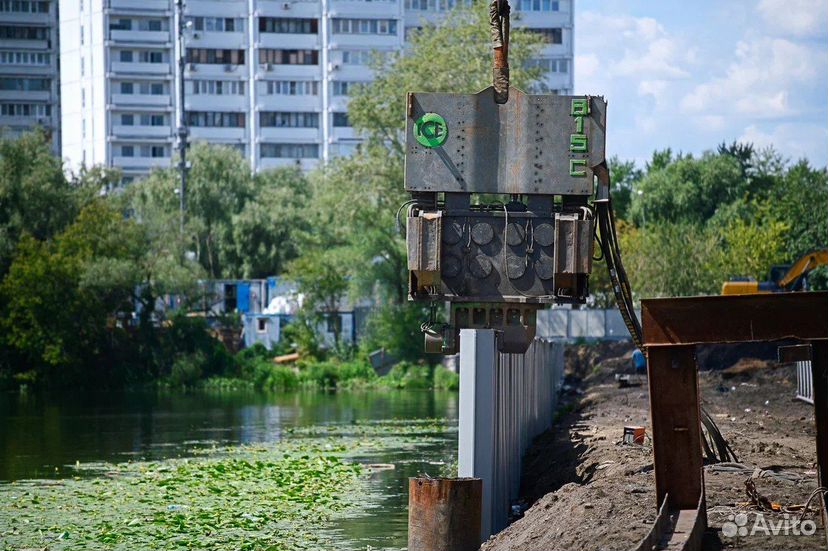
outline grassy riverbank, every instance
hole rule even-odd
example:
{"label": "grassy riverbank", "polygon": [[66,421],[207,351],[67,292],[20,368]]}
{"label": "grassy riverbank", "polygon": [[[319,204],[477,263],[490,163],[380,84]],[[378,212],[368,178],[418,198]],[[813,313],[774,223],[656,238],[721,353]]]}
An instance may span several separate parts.
{"label": "grassy riverbank", "polygon": [[366,480],[371,468],[358,464],[353,458],[370,456],[388,448],[414,446],[448,430],[446,423],[438,419],[304,427],[287,431],[286,438],[274,444],[230,447],[195,452],[193,457],[153,462],[135,462],[115,464],[77,464],[74,477],[61,480],[21,481],[0,485],[0,550],[31,548],[58,550],[158,550],[183,549],[240,550],[282,550],[332,548],[337,546],[324,531],[331,521],[359,513],[374,500]]}
{"label": "grassy riverbank", "polygon": [[367,360],[358,356],[352,359],[345,360],[334,357],[323,360],[311,357],[288,364],[278,364],[273,361],[271,352],[259,345],[237,353],[224,367],[219,374],[204,377],[205,366],[209,362],[203,355],[195,354],[180,357],[172,366],[171,375],[160,382],[161,386],[176,387],[186,386],[200,388],[246,388],[285,391],[300,389],[342,389],[367,388],[459,390],[459,376],[440,365],[430,365],[403,361],[395,365],[386,375],[378,376]]}

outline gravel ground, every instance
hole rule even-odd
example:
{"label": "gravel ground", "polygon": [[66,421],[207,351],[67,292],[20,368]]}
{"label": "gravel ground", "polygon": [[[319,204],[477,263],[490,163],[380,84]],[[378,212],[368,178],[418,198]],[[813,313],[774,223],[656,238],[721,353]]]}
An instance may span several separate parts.
{"label": "gravel ground", "polygon": [[[537,551],[572,550],[630,550],[648,532],[656,516],[656,506],[651,447],[622,445],[623,425],[643,425],[650,431],[646,381],[642,378],[640,386],[618,389],[612,374],[631,365],[629,345],[605,343],[595,346],[572,347],[567,353],[569,393],[554,428],[539,436],[525,456],[521,493],[526,503],[532,504],[522,517],[481,546],[484,551],[507,550]],[[800,516],[796,506],[803,504],[816,486],[814,407],[794,400],[795,374],[793,367],[776,367],[770,360],[742,359],[726,370],[701,372],[699,380],[703,404],[714,417],[742,463],[751,468],[778,469],[802,479],[796,483],[767,478],[755,480],[758,493],[796,513],[762,511],[751,503],[745,491],[746,473],[720,472],[712,465],[705,466],[705,484],[709,529],[705,536],[704,549],[785,550],[825,550],[825,534],[817,512],[808,512],[804,519],[814,521],[817,530],[813,535],[763,534],[761,521],[754,531],[759,511],[768,527]],[[722,526],[731,521],[746,521],[747,535],[731,537],[722,532]]]}

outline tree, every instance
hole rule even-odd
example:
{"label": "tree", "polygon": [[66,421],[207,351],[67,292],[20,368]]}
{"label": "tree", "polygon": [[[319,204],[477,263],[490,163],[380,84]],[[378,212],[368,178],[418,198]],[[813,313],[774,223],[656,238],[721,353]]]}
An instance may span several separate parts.
{"label": "tree", "polygon": [[[253,175],[248,162],[237,150],[223,146],[197,144],[191,150],[192,167],[188,180],[185,237],[209,278],[263,277],[281,271],[287,261],[295,257],[299,247],[299,235],[307,230],[303,208],[308,195],[307,181],[300,170],[292,168],[278,169]],[[178,196],[178,173],[172,169],[159,169],[153,171],[147,178],[132,185],[127,191],[129,208],[140,221],[168,228],[166,238],[176,239],[172,232],[178,232],[179,203]]]}
{"label": "tree", "polygon": [[9,138],[0,139],[0,276],[6,273],[18,242],[25,233],[40,241],[49,238],[69,224],[77,213],[78,203],[71,187],[64,176],[60,160],[52,154],[50,144],[43,131],[38,129],[24,134],[17,139]]}

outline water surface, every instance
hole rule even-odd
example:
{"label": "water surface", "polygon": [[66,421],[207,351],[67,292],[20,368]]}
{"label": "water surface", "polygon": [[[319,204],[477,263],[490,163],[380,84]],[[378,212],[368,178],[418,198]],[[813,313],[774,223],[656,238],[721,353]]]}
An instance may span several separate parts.
{"label": "water surface", "polygon": [[[144,391],[136,392],[64,393],[55,395],[26,393],[0,394],[0,481],[40,478],[57,478],[78,475],[72,467],[76,463],[156,460],[190,455],[198,448],[273,441],[294,437],[289,429],[304,426],[419,418],[457,418],[457,393],[418,391],[390,391],[267,393],[251,391],[208,391],[198,392]],[[393,464],[395,468],[376,472],[368,482],[374,497],[372,507],[365,512],[331,527],[344,548],[401,548],[405,546],[407,523],[407,478],[421,473],[438,474],[440,463],[456,458],[456,432],[448,432],[442,437],[431,437],[420,444],[385,448],[375,456],[358,458],[361,462]]]}

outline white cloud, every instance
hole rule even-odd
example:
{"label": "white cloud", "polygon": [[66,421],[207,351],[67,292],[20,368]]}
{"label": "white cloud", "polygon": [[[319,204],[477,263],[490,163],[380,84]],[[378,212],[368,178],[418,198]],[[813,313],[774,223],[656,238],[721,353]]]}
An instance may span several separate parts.
{"label": "white cloud", "polygon": [[593,77],[597,74],[600,67],[599,57],[594,54],[587,54],[585,55],[576,55],[574,62],[577,69],[576,74],[580,77],[585,78],[589,78]]}
{"label": "white cloud", "polygon": [[738,114],[760,118],[774,118],[794,114],[798,109],[791,104],[790,98],[797,86],[812,79],[817,73],[819,56],[813,47],[780,38],[752,37],[737,43],[734,61],[729,65],[725,74],[698,85],[681,99],[681,108],[686,113],[699,113]]}
{"label": "white cloud", "polygon": [[807,158],[813,162],[819,159],[824,159],[825,153],[824,149],[828,138],[828,128],[817,124],[809,123],[783,123],[770,126],[768,130],[761,129],[758,124],[749,124],[737,139],[742,142],[751,143],[758,148],[770,146],[795,160],[802,158]]}
{"label": "white cloud", "polygon": [[[576,23],[576,29],[583,27],[590,30],[576,41],[582,51],[588,52],[585,57],[595,58],[596,63],[599,54],[604,61],[602,64],[605,77],[630,77],[654,79],[673,79],[686,77],[688,73],[682,68],[682,64],[687,60],[689,49],[681,47],[676,38],[670,35],[658,21],[649,17],[611,16],[590,12],[584,12]],[[592,76],[591,72],[583,76]]]}
{"label": "white cloud", "polygon": [[758,10],[770,28],[786,34],[802,37],[824,36],[826,32],[826,19],[828,19],[828,2],[824,0],[760,0]]}

